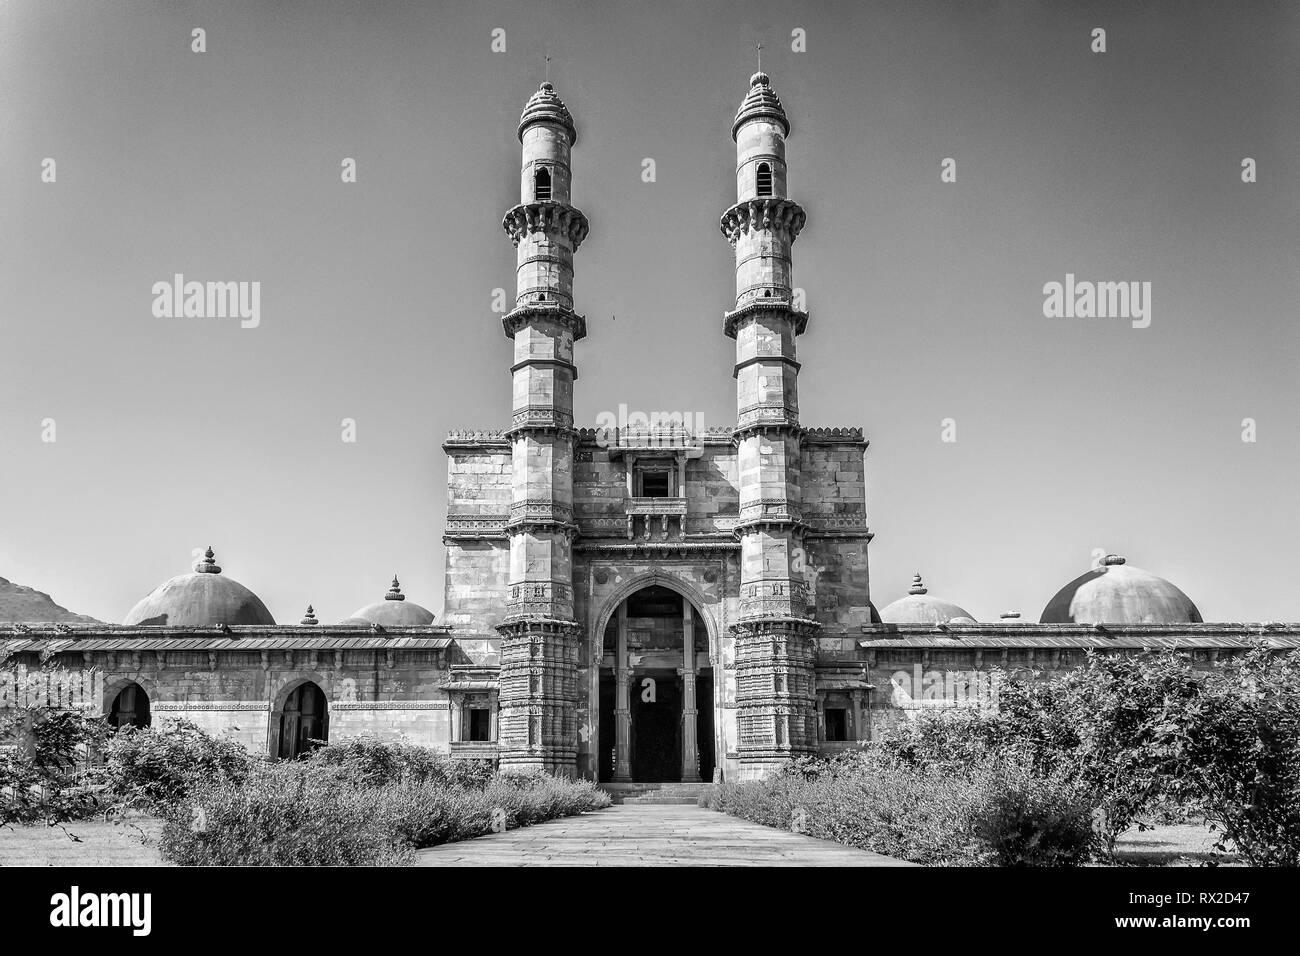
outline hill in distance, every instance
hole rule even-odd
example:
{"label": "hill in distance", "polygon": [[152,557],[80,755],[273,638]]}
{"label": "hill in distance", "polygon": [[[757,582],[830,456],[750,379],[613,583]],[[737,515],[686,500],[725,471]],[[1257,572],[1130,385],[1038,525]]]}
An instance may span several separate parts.
{"label": "hill in distance", "polygon": [[0,624],[11,623],[69,623],[94,624],[103,623],[92,617],[75,613],[55,603],[49,595],[30,587],[15,584],[0,576]]}

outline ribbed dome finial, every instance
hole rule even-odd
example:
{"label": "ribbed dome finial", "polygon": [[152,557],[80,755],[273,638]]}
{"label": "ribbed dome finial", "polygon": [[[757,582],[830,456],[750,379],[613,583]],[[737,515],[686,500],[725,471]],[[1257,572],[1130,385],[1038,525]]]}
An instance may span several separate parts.
{"label": "ribbed dome finial", "polygon": [[214,552],[210,545],[208,546],[202,561],[195,565],[195,571],[201,573],[209,573],[220,574],[222,569],[216,564]]}
{"label": "ribbed dome finial", "polygon": [[926,594],[928,590],[923,584],[921,576],[919,572],[914,574],[912,585],[909,589],[909,594]]}
{"label": "ribbed dome finial", "polygon": [[1102,562],[1102,566],[1114,566],[1126,564],[1126,559],[1125,557],[1113,554],[1107,554]]}
{"label": "ribbed dome finial", "polygon": [[389,590],[385,595],[385,600],[402,601],[406,599],[401,590],[397,575],[395,574],[393,578],[392,585]]}
{"label": "ribbed dome finial", "polygon": [[740,126],[752,120],[767,120],[781,125],[783,135],[788,136],[791,126],[780,99],[771,84],[768,74],[760,70],[752,75],[748,92],[737,112],[732,129],[733,140],[737,137]]}
{"label": "ribbed dome finial", "polygon": [[319,624],[318,620],[315,616],[313,607],[310,603],[306,608],[306,612],[303,618],[301,619],[300,624],[310,626]]}
{"label": "ribbed dome finial", "polygon": [[554,85],[547,80],[541,83],[538,89],[529,99],[522,113],[518,128],[518,135],[522,142],[524,131],[532,125],[543,122],[550,122],[561,126],[568,134],[570,146],[576,145],[577,132],[573,117],[555,90]]}

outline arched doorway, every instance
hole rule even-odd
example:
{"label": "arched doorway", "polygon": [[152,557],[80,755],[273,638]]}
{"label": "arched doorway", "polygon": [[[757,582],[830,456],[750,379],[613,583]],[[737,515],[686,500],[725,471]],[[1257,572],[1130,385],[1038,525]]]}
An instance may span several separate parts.
{"label": "arched doorway", "polygon": [[309,681],[305,681],[294,688],[288,695],[279,716],[279,751],[277,756],[282,759],[291,759],[304,755],[328,739],[328,713],[326,697],[320,687]]}
{"label": "arched doorway", "polygon": [[677,591],[661,585],[649,585],[629,595],[611,615],[604,631],[599,679],[599,746],[598,777],[601,782],[666,782],[711,780],[714,768],[713,677],[708,654],[708,629],[699,611]]}
{"label": "arched doorway", "polygon": [[151,722],[150,703],[147,693],[139,684],[132,682],[127,684],[116,694],[109,709],[108,718],[109,724],[116,728],[128,727],[145,728],[149,727]]}

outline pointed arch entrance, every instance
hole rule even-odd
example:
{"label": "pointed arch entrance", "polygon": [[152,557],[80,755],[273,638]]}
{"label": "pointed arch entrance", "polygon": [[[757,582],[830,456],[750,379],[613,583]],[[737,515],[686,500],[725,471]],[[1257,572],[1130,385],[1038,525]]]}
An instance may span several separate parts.
{"label": "pointed arch entrance", "polygon": [[282,707],[275,714],[278,718],[278,746],[274,756],[284,759],[293,759],[308,753],[322,742],[328,741],[328,709],[326,696],[320,687],[308,679],[297,684],[285,695]]}
{"label": "pointed arch entrance", "polygon": [[656,580],[628,592],[606,616],[599,644],[598,779],[603,782],[690,782],[711,779],[716,760],[714,749],[713,675],[709,656],[710,632],[708,621],[681,589]]}
{"label": "pointed arch entrance", "polygon": [[108,723],[115,728],[129,727],[148,728],[151,723],[150,700],[143,687],[134,682],[127,682],[114,696],[108,714]]}

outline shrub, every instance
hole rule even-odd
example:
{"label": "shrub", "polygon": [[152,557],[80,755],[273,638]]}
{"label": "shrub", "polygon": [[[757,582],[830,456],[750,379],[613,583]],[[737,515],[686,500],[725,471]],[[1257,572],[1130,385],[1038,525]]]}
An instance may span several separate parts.
{"label": "shrub", "polygon": [[989,757],[964,769],[908,762],[883,749],[846,754],[824,761],[807,760],[763,781],[721,785],[714,800],[717,809],[743,818],[923,864],[940,865],[1078,865],[1093,857],[1098,847],[1091,825],[1093,805],[1086,791],[1066,779],[1037,777],[1025,763]]}
{"label": "shrub", "polygon": [[493,775],[489,761],[455,759],[444,753],[403,741],[382,740],[372,734],[361,734],[324,745],[312,751],[308,759],[320,765],[338,767],[346,776],[360,784],[375,786],[426,782],[482,788]]}
{"label": "shrub", "polygon": [[[392,768],[388,754],[376,752],[367,744],[353,750],[353,759],[313,759],[255,767],[241,783],[228,779],[201,783],[168,812],[160,844],[166,858],[184,865],[392,865],[409,862],[415,849],[463,839],[608,806],[610,798],[587,781],[571,782],[550,777],[492,775],[480,784],[457,783],[433,776],[374,783]],[[371,766],[371,776],[357,774],[360,766]]]}
{"label": "shrub", "polygon": [[[1217,850],[1223,853],[1231,844],[1253,865],[1300,865],[1300,655],[1282,654],[1262,644],[1207,671],[1194,669],[1190,655],[1171,652],[1132,655],[1090,654],[1083,668],[1050,677],[999,675],[997,706],[994,712],[962,711],[921,715],[913,724],[881,736],[878,752],[900,765],[957,772],[989,761],[1017,761],[1036,779],[1049,782],[1068,803],[1070,793],[1097,806],[1106,852],[1113,851],[1115,837],[1134,826],[1145,828],[1150,820],[1205,819],[1222,834]],[[836,773],[833,765],[792,766],[796,775]],[[1026,778],[1007,791],[1019,801],[1033,797]],[[1000,818],[1009,825],[1018,811],[1005,806]]]}
{"label": "shrub", "polygon": [[199,781],[243,781],[258,760],[240,744],[228,738],[208,735],[188,721],[174,720],[159,728],[122,728],[110,738],[104,748],[108,783],[123,796],[138,795],[150,804],[171,804],[183,799]]}
{"label": "shrub", "polygon": [[106,735],[107,727],[102,720],[86,716],[82,711],[38,706],[10,708],[0,711],[0,739],[8,743],[0,749],[0,823],[54,823],[82,819],[103,809],[105,800],[98,774],[90,765],[88,756]]}
{"label": "shrub", "polygon": [[182,800],[166,809],[160,848],[168,860],[183,865],[390,865],[407,861],[410,852],[390,825],[390,808],[384,788],[340,785],[300,764],[280,763],[254,767],[242,781],[227,777],[197,781]]}

